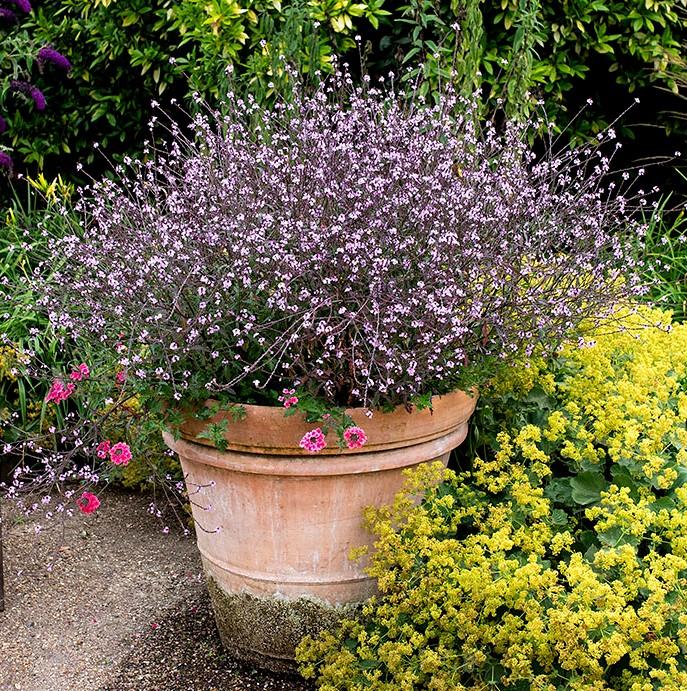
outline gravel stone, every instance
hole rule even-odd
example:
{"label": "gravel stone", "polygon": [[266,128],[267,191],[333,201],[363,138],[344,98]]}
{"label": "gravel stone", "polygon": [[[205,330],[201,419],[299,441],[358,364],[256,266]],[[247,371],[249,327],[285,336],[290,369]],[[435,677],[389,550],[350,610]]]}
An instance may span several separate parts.
{"label": "gravel stone", "polygon": [[98,511],[90,516],[78,515],[35,536],[32,524],[16,525],[5,532],[6,611],[0,614],[0,691],[302,691],[313,688],[295,677],[273,675],[232,661],[224,651],[215,627],[195,541],[173,531],[164,536],[159,522],[147,513],[150,497],[108,490]]}

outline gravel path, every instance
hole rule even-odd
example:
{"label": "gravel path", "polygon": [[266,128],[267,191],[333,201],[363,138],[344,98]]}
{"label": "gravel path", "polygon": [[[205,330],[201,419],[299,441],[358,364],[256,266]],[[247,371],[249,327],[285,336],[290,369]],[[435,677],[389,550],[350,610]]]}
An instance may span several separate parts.
{"label": "gravel path", "polygon": [[5,538],[6,611],[0,614],[0,691],[244,691],[273,690],[303,691],[311,687],[293,678],[275,676],[239,665],[225,656],[214,626],[194,541],[176,534],[162,535],[159,524],[147,514],[147,497],[110,491],[97,514],[73,517],[66,526],[63,540],[61,530],[45,531],[37,538],[29,526],[15,526]]}

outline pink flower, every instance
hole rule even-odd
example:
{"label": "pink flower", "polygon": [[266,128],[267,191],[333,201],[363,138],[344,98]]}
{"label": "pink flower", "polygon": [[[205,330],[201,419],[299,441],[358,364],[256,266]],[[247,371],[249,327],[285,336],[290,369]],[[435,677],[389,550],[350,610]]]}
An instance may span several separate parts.
{"label": "pink flower", "polygon": [[278,401],[283,403],[284,407],[288,408],[298,403],[298,398],[294,396],[295,392],[295,389],[289,389],[285,388],[282,392],[283,395],[278,397]]}
{"label": "pink flower", "polygon": [[52,383],[50,390],[47,395],[45,399],[48,402],[54,401],[59,402],[64,386],[63,382],[59,380],[55,379]]}
{"label": "pink flower", "polygon": [[90,375],[90,370],[86,363],[82,363],[70,374],[70,378],[74,381],[80,381],[83,379],[87,379]]}
{"label": "pink flower", "polygon": [[125,371],[121,369],[115,376],[115,383],[118,385],[123,385],[127,379],[127,375]]}
{"label": "pink flower", "polygon": [[98,446],[96,450],[96,454],[99,458],[103,459],[107,458],[110,452],[111,448],[111,442],[108,440],[103,440]]}
{"label": "pink flower", "polygon": [[100,505],[100,501],[97,496],[90,492],[84,492],[76,502],[81,512],[85,514],[90,514],[96,511]]}
{"label": "pink flower", "polygon": [[52,402],[59,403],[67,399],[75,390],[76,386],[72,383],[65,385],[60,379],[55,379],[52,383],[51,388],[45,399],[48,402]]}
{"label": "pink flower", "polygon": [[311,452],[318,452],[326,447],[326,440],[324,435],[320,428],[317,428],[306,433],[300,441],[299,446]]}
{"label": "pink flower", "polygon": [[349,449],[361,448],[366,442],[367,438],[366,434],[362,428],[355,426],[353,426],[346,429],[343,434],[344,438]]}
{"label": "pink flower", "polygon": [[109,451],[110,459],[115,465],[122,465],[127,466],[132,457],[132,455],[129,447],[126,443],[120,442],[112,446]]}

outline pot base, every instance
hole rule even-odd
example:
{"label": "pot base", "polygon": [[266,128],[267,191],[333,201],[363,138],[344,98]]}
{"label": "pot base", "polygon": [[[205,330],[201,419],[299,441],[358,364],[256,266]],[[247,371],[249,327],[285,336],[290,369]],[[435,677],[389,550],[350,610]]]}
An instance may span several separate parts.
{"label": "pot base", "polygon": [[208,573],[208,585],[214,614],[222,643],[229,654],[236,659],[274,672],[298,674],[297,664],[294,659],[296,646],[305,635],[316,635],[322,630],[335,628],[342,619],[356,616],[363,603],[349,603],[342,605],[333,605],[324,601],[305,596],[296,599],[273,596],[256,596],[248,592],[226,593]]}

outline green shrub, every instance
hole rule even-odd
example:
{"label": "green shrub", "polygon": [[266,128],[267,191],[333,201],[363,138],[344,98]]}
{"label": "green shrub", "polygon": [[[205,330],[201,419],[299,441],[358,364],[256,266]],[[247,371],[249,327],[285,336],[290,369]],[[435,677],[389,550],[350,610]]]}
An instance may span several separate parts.
{"label": "green shrub", "polygon": [[[376,26],[383,15],[382,0],[320,0],[282,3],[278,0],[180,0],[46,0],[24,19],[19,31],[34,46],[52,45],[65,54],[73,65],[68,81],[48,83],[48,107],[42,117],[27,111],[11,122],[7,137],[23,163],[35,163],[65,174],[70,157],[84,164],[99,160],[94,143],[111,156],[138,152],[147,136],[153,99],[168,104],[174,97],[192,107],[191,92],[197,91],[210,101],[224,92],[227,84],[226,66],[233,64],[235,79],[262,99],[270,99],[285,79],[282,55],[302,73],[329,69],[332,54],[345,54],[354,44],[352,37],[357,24],[363,22]],[[10,58],[11,44],[0,45],[0,65]]]}
{"label": "green shrub", "polygon": [[631,0],[627,2],[590,0],[544,2],[540,0],[407,0],[394,13],[389,31],[381,40],[377,59],[388,66],[393,48],[403,64],[416,66],[411,76],[421,68],[429,79],[425,89],[435,88],[439,77],[448,78],[451,64],[457,63],[460,80],[464,78],[465,64],[469,65],[468,84],[483,84],[492,107],[501,98],[512,112],[523,107],[527,90],[544,99],[548,116],[564,126],[589,97],[603,99],[602,105],[588,110],[572,125],[573,136],[586,137],[603,129],[631,99],[629,95],[648,85],[658,85],[677,92],[679,80],[684,79],[683,46],[687,36],[687,19],[682,11],[687,7],[686,0]]}
{"label": "green shrub", "polygon": [[[483,396],[477,422],[486,445],[467,471],[456,474],[435,466],[422,469],[392,507],[369,511],[368,521],[378,537],[369,572],[378,579],[380,595],[366,607],[360,621],[347,621],[340,630],[301,642],[299,654],[303,675],[316,678],[319,688],[380,691],[485,689],[619,691],[682,690],[687,684],[687,325],[670,325],[668,315],[643,308],[639,315],[623,310],[618,331],[595,334],[596,344],[567,345],[553,363],[536,361],[504,373]],[[412,498],[425,491],[425,501],[418,507]]]}
{"label": "green shrub", "polygon": [[[384,9],[384,0],[299,0],[283,3],[279,0],[180,0],[46,0],[0,43],[0,62],[6,75],[20,70],[38,77],[49,103],[45,113],[36,113],[23,103],[2,138],[21,161],[70,175],[74,160],[86,164],[99,160],[94,142],[115,157],[139,151],[147,136],[152,100],[186,99],[194,89],[211,100],[226,90],[228,63],[234,65],[234,78],[264,101],[274,98],[285,80],[281,54],[303,74],[328,69],[333,54],[346,55],[354,47],[353,34],[358,30],[374,39],[366,58],[373,72],[414,66],[406,80],[422,69],[426,80],[421,88],[429,92],[456,67],[466,92],[484,85],[491,107],[501,98],[510,116],[526,111],[533,104],[528,92],[544,98],[549,116],[562,128],[588,97],[601,97],[601,102],[585,112],[567,132],[578,139],[598,132],[631,100],[628,95],[653,84],[674,91],[686,78],[681,46],[685,41],[687,0],[634,0],[630,2],[511,0],[408,0]],[[39,75],[31,58],[39,47],[48,45],[62,51],[74,65],[69,80],[50,73]],[[6,97],[7,81],[0,83],[0,110],[7,112]]]}
{"label": "green shrub", "polygon": [[664,308],[672,310],[674,319],[683,322],[687,317],[687,218],[684,208],[669,210],[668,205],[670,197],[666,197],[654,211],[649,219],[646,236],[639,254],[645,263],[645,279],[651,289],[648,297]]}
{"label": "green shrub", "polygon": [[63,216],[55,211],[55,204],[59,198],[65,202],[73,192],[71,186],[60,179],[49,182],[42,177],[25,185],[23,198],[14,197],[12,204],[0,219],[0,370],[0,439],[13,440],[19,430],[28,430],[49,424],[43,400],[46,392],[32,377],[21,374],[25,351],[29,349],[48,370],[61,368],[68,354],[51,331],[46,317],[36,309],[36,295],[29,285],[28,280],[37,264],[45,257],[50,237],[58,237],[64,222]]}

